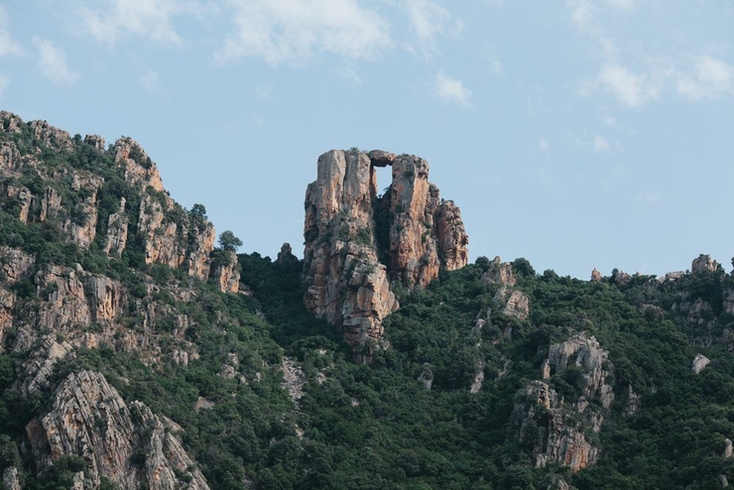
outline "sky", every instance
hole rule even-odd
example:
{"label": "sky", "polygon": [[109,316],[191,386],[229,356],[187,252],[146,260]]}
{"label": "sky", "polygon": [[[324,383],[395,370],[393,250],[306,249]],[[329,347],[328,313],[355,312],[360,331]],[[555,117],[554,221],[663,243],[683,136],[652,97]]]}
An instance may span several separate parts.
{"label": "sky", "polygon": [[[469,239],[470,258],[501,256],[505,261],[525,256],[535,268],[586,279],[594,268],[609,276],[613,269],[659,275],[687,268],[699,253],[709,254],[730,270],[734,247],[734,158],[734,0],[370,0],[0,0],[0,106],[25,120],[42,119],[73,134],[101,134],[110,144],[124,134],[138,141],[157,164],[167,190],[185,208],[202,203],[219,232],[230,229],[245,243],[240,250],[275,257],[283,242],[290,242],[299,257],[303,249],[303,201],[307,184],[315,179],[317,156],[331,149],[379,149],[422,156],[431,164],[429,179],[460,207]],[[389,170],[378,171],[378,186],[389,186]]]}

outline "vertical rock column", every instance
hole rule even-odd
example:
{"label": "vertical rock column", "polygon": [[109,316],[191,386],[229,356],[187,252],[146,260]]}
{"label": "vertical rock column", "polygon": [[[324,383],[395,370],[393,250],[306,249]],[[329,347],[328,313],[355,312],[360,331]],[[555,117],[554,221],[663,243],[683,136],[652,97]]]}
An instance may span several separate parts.
{"label": "vertical rock column", "polygon": [[305,253],[305,280],[308,287],[304,300],[309,310],[341,329],[346,342],[356,348],[364,344],[367,338],[379,339],[383,334],[382,319],[399,307],[394,295],[390,290],[386,267],[378,261],[374,235],[373,201],[376,197],[376,184],[375,171],[368,156],[362,153],[333,150],[319,157],[317,180],[308,186],[305,203],[306,213],[304,232],[306,244]]}
{"label": "vertical rock column", "polygon": [[[438,276],[441,266],[451,271],[467,264],[467,238],[458,208],[450,201],[441,201],[438,188],[428,181],[428,162],[413,155],[396,155],[378,150],[368,153],[332,150],[319,157],[317,180],[308,186],[305,203],[305,251],[304,278],[308,288],[304,298],[307,309],[343,330],[344,340],[357,349],[369,338],[379,339],[383,334],[382,319],[397,309],[398,303],[390,290],[388,278],[397,280],[409,291],[417,287],[425,287]],[[392,165],[392,182],[384,197],[377,197],[376,167],[383,167]],[[378,243],[378,229],[383,230]],[[384,264],[378,258],[383,256]]]}

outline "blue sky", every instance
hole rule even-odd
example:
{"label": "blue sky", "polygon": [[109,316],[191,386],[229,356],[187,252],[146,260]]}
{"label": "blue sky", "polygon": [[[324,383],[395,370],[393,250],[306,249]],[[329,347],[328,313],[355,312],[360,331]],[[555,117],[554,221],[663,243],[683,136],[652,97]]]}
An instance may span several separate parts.
{"label": "blue sky", "polygon": [[[5,0],[0,3],[0,106],[28,120],[43,119],[74,134],[100,134],[110,142],[123,135],[134,137],[157,163],[168,191],[185,207],[202,202],[219,232],[229,228],[245,242],[242,250],[274,256],[283,242],[289,241],[299,255],[302,250],[303,202],[306,185],[315,179],[317,156],[332,148],[380,149],[423,156],[431,163],[430,180],[460,206],[470,240],[471,260],[479,256],[526,257],[538,271],[553,269],[559,274],[587,278],[594,267],[609,275],[613,268],[658,275],[687,268],[698,253],[709,253],[729,268],[734,249],[734,192],[734,3],[730,0],[571,0],[567,1],[425,0]],[[390,184],[385,170],[378,175],[380,188]]]}

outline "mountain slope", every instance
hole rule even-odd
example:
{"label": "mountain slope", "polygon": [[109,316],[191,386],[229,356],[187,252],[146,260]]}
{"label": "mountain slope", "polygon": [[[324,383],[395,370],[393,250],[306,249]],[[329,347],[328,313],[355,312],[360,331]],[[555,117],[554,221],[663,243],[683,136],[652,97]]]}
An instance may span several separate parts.
{"label": "mountain slope", "polygon": [[[26,122],[2,112],[0,138],[0,436],[0,467],[5,488],[215,488],[220,489],[269,488],[720,488],[734,477],[734,360],[734,279],[706,255],[695,259],[690,270],[660,279],[614,271],[606,277],[596,272],[590,282],[559,276],[550,270],[539,275],[525,258],[507,262],[482,258],[455,271],[442,270],[424,287],[405,288],[399,277],[389,285],[401,307],[382,319],[384,348],[372,350],[370,366],[353,362],[353,348],[333,326],[314,317],[303,304],[305,265],[285,246],[276,259],[214,247],[215,233],[201,204],[185,211],[166,194],[154,165],[139,146],[126,137],[107,148],[99,137],[73,137],[42,122]],[[363,245],[357,233],[342,237],[346,247]]]}

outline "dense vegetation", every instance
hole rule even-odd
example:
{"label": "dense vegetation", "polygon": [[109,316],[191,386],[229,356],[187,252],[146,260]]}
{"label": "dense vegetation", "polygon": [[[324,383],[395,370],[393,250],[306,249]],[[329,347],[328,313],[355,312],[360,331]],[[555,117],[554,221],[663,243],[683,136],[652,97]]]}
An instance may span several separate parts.
{"label": "dense vegetation", "polygon": [[[220,293],[214,286],[163,265],[146,265],[135,225],[140,198],[108,157],[74,138],[75,150],[64,157],[45,148],[45,166],[83,168],[105,178],[98,202],[101,228],[125,196],[131,233],[130,246],[119,259],[102,254],[99,239],[86,251],[63,239],[59,222],[20,222],[18,200],[4,199],[0,208],[0,245],[21,249],[36,258],[31,275],[10,287],[23,302],[40,301],[50,293],[34,282],[35,272],[51,264],[75,266],[120,280],[134,298],[126,314],[130,328],[136,328],[138,306],[160,301],[171,311],[155,325],[167,356],[174,315],[186,315],[191,321],[183,336],[198,347],[199,358],[182,365],[169,359],[151,364],[133,353],[116,352],[111,346],[77,350],[75,358],[56,365],[55,381],[80,368],[101,371],[126,401],[138,400],[183,426],[182,441],[213,489],[490,488],[546,489],[560,478],[578,489],[621,488],[718,488],[720,475],[734,479],[734,458],[722,458],[726,438],[734,438],[734,315],[726,312],[724,297],[734,286],[734,279],[722,270],[697,272],[665,283],[648,276],[590,282],[534,270],[525,258],[512,262],[519,289],[530,297],[531,313],[527,320],[505,315],[495,296],[499,286],[481,280],[490,263],[484,256],[462,270],[444,273],[426,289],[407,294],[398,286],[401,308],[384,322],[389,349],[376,352],[370,366],[357,364],[335,329],[308,314],[303,306],[302,263],[291,256],[275,262],[256,253],[238,255],[243,279],[253,295]],[[539,376],[550,345],[581,331],[594,336],[609,353],[609,382],[616,398],[601,432],[591,435],[602,449],[599,462],[574,474],[564,466],[535,467],[531,439],[520,433],[516,412],[518,390]],[[62,457],[49,472],[37,477],[31,455],[21,449],[27,422],[50,408],[52,389],[24,401],[18,390],[19,368],[29,353],[13,351],[14,332],[11,328],[0,351],[0,468],[19,467],[28,489],[68,488],[73,474],[85,466],[76,456]],[[295,360],[304,373],[303,397],[295,404],[281,386],[283,357]],[[568,400],[580,395],[582,372],[570,368],[547,381]],[[73,220],[85,193],[72,194],[70,184],[62,179],[53,183]],[[28,169],[18,181],[2,181],[3,188],[19,184],[41,194],[48,183]],[[204,223],[205,209],[197,204],[190,212],[176,206],[165,218]],[[213,260],[242,244],[235,236],[225,235]],[[713,360],[700,374],[691,372],[691,362],[698,352]],[[12,139],[22,148],[41,145],[26,130]],[[168,292],[186,287],[196,291],[196,301],[182,301]],[[236,376],[222,376],[232,354],[237,356]],[[478,370],[483,369],[484,381],[477,393],[469,392]],[[640,395],[638,410],[628,410],[632,392]],[[476,327],[478,317],[487,321],[482,329]],[[102,488],[115,488],[105,479]]]}

